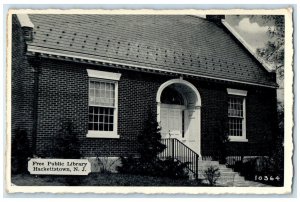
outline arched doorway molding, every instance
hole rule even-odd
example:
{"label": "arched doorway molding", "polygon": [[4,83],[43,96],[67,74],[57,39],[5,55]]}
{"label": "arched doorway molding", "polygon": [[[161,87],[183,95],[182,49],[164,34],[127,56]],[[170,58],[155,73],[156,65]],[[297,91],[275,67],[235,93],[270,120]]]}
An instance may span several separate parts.
{"label": "arched doorway molding", "polygon": [[[177,88],[181,92],[184,97],[186,106],[184,118],[184,126],[186,126],[182,133],[187,133],[183,136],[186,138],[179,139],[189,147],[200,155],[201,147],[200,149],[201,143],[201,97],[199,92],[195,86],[189,82],[181,78],[179,79],[172,79],[167,81],[160,86],[157,92],[156,98],[157,106],[157,120],[160,124],[162,120],[162,112],[164,104],[161,101],[161,97],[163,92],[166,88],[171,87]],[[162,138],[167,138],[166,136]]]}

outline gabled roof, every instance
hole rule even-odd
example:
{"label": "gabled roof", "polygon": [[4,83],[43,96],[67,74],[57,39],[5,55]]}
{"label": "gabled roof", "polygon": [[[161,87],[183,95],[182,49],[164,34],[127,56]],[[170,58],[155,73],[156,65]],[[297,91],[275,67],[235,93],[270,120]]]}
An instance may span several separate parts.
{"label": "gabled roof", "polygon": [[106,61],[113,63],[129,65],[178,73],[195,75],[201,77],[206,77],[275,87],[276,85],[273,74],[268,73],[258,61],[244,48],[242,44],[231,35],[227,29],[210,21],[195,16],[177,15],[55,15],[35,14],[29,16],[34,26],[33,42],[28,42],[28,51],[44,53],[49,53],[53,55],[70,56],[77,58],[87,58],[91,60]]}

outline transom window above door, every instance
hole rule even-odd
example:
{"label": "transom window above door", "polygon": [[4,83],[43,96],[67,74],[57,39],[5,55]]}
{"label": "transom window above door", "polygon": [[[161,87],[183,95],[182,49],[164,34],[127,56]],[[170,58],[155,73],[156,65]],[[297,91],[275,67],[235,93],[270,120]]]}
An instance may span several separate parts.
{"label": "transom window above door", "polygon": [[184,105],[184,100],[182,95],[176,90],[170,87],[168,87],[162,92],[161,99],[161,103],[168,104],[180,105]]}

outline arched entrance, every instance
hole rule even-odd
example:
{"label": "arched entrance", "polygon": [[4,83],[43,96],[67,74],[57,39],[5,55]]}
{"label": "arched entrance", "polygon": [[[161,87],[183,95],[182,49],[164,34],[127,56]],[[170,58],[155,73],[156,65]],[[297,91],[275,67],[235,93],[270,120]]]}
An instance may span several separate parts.
{"label": "arched entrance", "polygon": [[200,118],[201,106],[201,98],[199,93],[195,86],[187,81],[180,79],[173,79],[164,83],[160,86],[158,90],[156,99],[157,103],[157,120],[161,127],[162,138],[170,138],[168,137],[176,138],[181,141],[189,147],[200,155],[201,147],[201,122]]}

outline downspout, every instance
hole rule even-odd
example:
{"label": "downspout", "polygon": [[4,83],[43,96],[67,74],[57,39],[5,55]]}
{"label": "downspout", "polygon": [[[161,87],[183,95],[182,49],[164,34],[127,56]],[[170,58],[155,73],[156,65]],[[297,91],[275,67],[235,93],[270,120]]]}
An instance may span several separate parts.
{"label": "downspout", "polygon": [[33,76],[33,96],[32,115],[33,120],[32,127],[32,154],[35,155],[37,150],[36,147],[37,138],[38,124],[38,107],[39,89],[39,75],[41,71],[40,70],[40,58],[37,54],[36,57],[32,58],[31,57],[30,63],[32,68]]}

